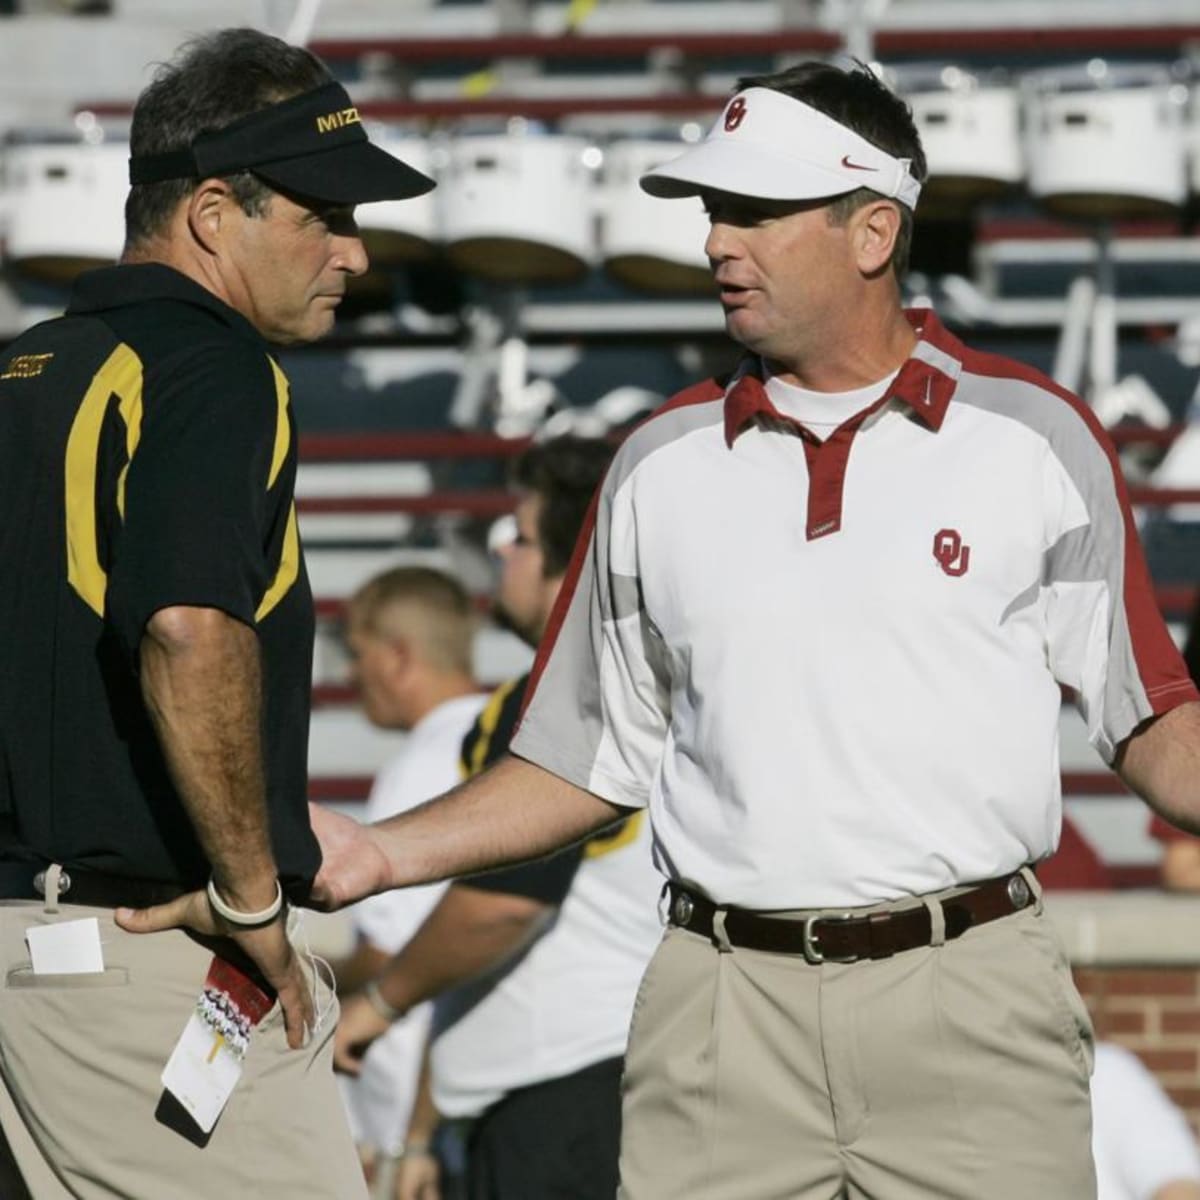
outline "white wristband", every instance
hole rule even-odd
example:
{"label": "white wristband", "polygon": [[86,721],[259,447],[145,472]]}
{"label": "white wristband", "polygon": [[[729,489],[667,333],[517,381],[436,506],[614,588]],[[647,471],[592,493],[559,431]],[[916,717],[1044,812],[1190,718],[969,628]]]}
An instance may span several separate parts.
{"label": "white wristband", "polygon": [[257,912],[245,912],[232,908],[219,894],[214,881],[210,876],[206,889],[209,902],[215,912],[229,924],[242,928],[251,928],[262,927],[274,922],[283,908],[284,900],[280,881],[276,879],[276,895],[274,901],[266,908]]}
{"label": "white wristband", "polygon": [[392,1153],[392,1158],[397,1162],[409,1158],[421,1156],[432,1157],[434,1153],[429,1139],[410,1139]]}
{"label": "white wristband", "polygon": [[375,1012],[381,1017],[391,1022],[398,1020],[404,1016],[407,1011],[391,1004],[382,994],[377,980],[372,979],[363,986],[363,995]]}

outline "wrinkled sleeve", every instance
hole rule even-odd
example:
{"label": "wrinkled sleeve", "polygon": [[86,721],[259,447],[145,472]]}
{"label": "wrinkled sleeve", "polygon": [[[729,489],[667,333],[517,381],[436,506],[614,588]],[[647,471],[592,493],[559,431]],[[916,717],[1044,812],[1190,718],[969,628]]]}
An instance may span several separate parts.
{"label": "wrinkled sleeve", "polygon": [[1157,604],[1117,459],[1103,434],[1080,421],[1048,452],[1042,477],[1047,496],[1047,542],[1042,581],[1045,596],[1048,663],[1057,681],[1075,689],[1092,744],[1110,764],[1119,746],[1142,721],[1200,697],[1167,630]]}
{"label": "wrinkled sleeve", "polygon": [[624,471],[624,450],[617,457],[597,497],[577,545],[549,627],[538,652],[523,716],[510,749],[516,754],[609,801],[627,807],[645,807],[662,758],[670,717],[670,687],[662,643],[644,609],[638,558],[636,516],[636,474]]}
{"label": "wrinkled sleeve", "polygon": [[230,352],[228,347],[201,347],[164,365],[143,414],[140,441],[130,463],[124,485],[124,511],[108,587],[106,616],[128,654],[135,656],[147,621],[158,610],[175,604],[217,608],[252,627],[273,571],[268,552],[275,522],[285,518],[291,502],[279,470],[290,436],[286,409],[273,378],[270,361],[263,354]]}

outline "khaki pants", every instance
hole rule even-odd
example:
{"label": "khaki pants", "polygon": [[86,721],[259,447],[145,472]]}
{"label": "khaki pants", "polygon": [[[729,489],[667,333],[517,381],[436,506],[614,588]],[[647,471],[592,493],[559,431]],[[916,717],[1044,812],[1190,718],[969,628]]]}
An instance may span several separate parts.
{"label": "khaki pants", "polygon": [[[137,936],[115,927],[109,910],[65,905],[53,915],[38,902],[0,901],[0,1123],[33,1200],[198,1200],[279,1197],[289,1200],[365,1200],[366,1190],[331,1070],[332,1036],[338,1011],[327,985],[320,983],[314,996],[318,1009],[328,1008],[322,1026],[304,1050],[288,1051],[278,1005],[254,1031],[240,1082],[203,1149],[155,1118],[163,1088],[159,1076],[193,1009],[213,954],[179,931]],[[106,967],[101,975],[33,976],[23,935],[28,926],[97,916]]]}
{"label": "khaki pants", "polygon": [[936,947],[912,949],[885,960],[815,966],[798,957],[733,948],[723,953],[701,935],[669,928],[639,991],[626,1064],[620,1195],[624,1200],[849,1200],[1092,1200],[1096,1195],[1090,1147],[1091,1027],[1059,944],[1038,904]]}

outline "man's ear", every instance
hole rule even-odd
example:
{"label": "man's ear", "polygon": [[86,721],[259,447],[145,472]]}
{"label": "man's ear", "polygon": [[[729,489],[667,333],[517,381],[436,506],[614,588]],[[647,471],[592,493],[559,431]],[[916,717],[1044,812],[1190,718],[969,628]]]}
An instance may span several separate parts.
{"label": "man's ear", "polygon": [[187,203],[187,219],[188,227],[194,239],[208,253],[216,253],[224,226],[229,218],[229,208],[235,201],[228,183],[218,178],[209,178],[202,181],[191,195]]}
{"label": "man's ear", "polygon": [[401,677],[409,670],[414,657],[411,642],[405,637],[401,636],[387,637],[387,670],[390,677],[394,679]]}
{"label": "man's ear", "polygon": [[853,215],[856,219],[854,247],[859,268],[862,273],[869,276],[877,274],[888,266],[901,229],[901,215],[895,202],[881,199],[864,205]]}

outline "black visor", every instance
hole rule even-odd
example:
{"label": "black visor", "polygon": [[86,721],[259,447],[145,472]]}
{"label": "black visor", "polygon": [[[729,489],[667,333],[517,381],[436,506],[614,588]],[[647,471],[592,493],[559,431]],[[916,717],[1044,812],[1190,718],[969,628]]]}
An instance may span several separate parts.
{"label": "black visor", "polygon": [[199,134],[188,149],[130,158],[130,182],[136,185],[180,178],[209,178],[248,169],[281,189],[332,204],[355,204],[415,197],[434,189],[434,181],[369,141],[356,108],[342,85],[332,82],[243,117],[223,129]]}

